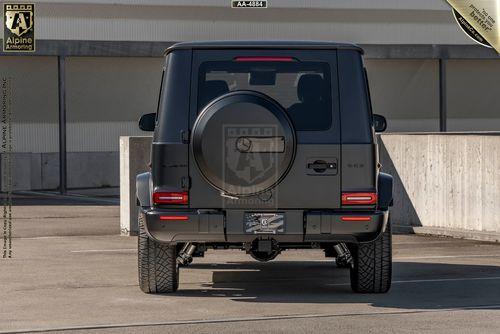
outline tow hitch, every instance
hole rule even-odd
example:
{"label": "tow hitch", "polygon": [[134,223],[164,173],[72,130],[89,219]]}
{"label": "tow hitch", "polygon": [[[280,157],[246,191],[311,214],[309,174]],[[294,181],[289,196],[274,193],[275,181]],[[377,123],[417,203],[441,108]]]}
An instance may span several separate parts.
{"label": "tow hitch", "polygon": [[247,253],[251,255],[252,258],[261,262],[265,262],[270,261],[276,258],[280,254],[281,250],[279,246],[277,241],[273,239],[256,239],[251,243],[246,244],[246,249]]}

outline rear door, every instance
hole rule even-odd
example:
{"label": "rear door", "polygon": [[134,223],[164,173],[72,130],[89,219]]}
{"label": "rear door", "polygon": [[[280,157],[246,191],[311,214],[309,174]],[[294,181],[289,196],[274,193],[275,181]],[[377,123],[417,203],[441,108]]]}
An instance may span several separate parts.
{"label": "rear door", "polygon": [[[337,52],[333,50],[317,50],[313,51],[297,50],[194,50],[193,61],[189,122],[191,131],[199,115],[214,99],[229,92],[246,91],[256,91],[264,94],[278,103],[288,115],[295,135],[294,156],[285,174],[278,184],[260,193],[243,196],[233,196],[226,194],[208,180],[194,158],[192,144],[189,153],[189,171],[191,182],[189,194],[191,208],[274,209],[301,209],[316,208],[327,209],[340,207],[341,156],[339,110],[339,94],[337,78]],[[236,163],[222,160],[222,164],[233,164],[229,167],[249,185],[259,179],[260,173],[268,173],[266,162],[268,151],[261,154],[246,155]],[[273,133],[272,129],[264,129],[257,118],[259,129],[244,129],[236,127],[228,132],[237,138],[248,136],[256,142],[265,142],[266,133]],[[226,131],[232,125],[228,123],[222,125],[220,131]],[[225,143],[213,143],[222,147]]]}

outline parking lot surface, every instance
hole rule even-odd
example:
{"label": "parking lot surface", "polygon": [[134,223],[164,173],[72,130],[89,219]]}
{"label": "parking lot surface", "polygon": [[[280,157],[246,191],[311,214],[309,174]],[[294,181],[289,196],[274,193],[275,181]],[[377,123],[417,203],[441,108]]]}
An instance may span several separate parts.
{"label": "parking lot surface", "polygon": [[[67,207],[58,210],[52,206],[49,211],[38,207],[38,214],[21,216],[21,210],[13,223],[21,228],[13,241],[14,259],[0,260],[0,332],[39,331],[125,333],[255,333],[368,332],[409,333],[436,331],[442,333],[498,333],[500,326],[500,245],[453,239],[403,235],[394,236],[394,262],[393,285],[389,293],[381,295],[355,294],[350,291],[348,270],[336,268],[333,261],[318,250],[285,251],[274,262],[257,263],[241,251],[230,250],[208,251],[204,258],[196,258],[193,264],[181,270],[179,292],[169,295],[146,295],[139,290],[137,283],[136,238],[114,235],[110,224],[118,225],[117,209],[112,207],[92,208]],[[79,222],[110,233],[103,235],[89,235],[90,228],[78,227]],[[30,223],[43,232],[40,236],[29,234]],[[100,210],[107,216],[101,223],[109,227],[98,226]],[[41,227],[45,222],[51,227],[48,232]],[[52,229],[57,235],[49,235]]]}

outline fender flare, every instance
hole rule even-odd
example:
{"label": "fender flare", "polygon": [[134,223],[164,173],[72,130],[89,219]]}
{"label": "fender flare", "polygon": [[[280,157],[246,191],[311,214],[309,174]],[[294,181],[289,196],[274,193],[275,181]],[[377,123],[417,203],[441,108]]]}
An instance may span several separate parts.
{"label": "fender flare", "polygon": [[387,210],[391,206],[393,205],[393,177],[389,174],[380,172],[378,176],[377,184],[378,196],[378,204],[379,208],[383,210]]}
{"label": "fender flare", "polygon": [[146,172],[137,175],[136,180],[136,192],[137,204],[142,207],[151,207],[151,193],[150,189],[151,177],[151,172]]}

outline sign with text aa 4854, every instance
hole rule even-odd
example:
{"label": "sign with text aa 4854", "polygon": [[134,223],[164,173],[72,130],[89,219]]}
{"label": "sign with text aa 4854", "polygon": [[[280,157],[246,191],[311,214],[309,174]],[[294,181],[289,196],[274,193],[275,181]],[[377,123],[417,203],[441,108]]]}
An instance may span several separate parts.
{"label": "sign with text aa 4854", "polygon": [[35,5],[31,3],[30,4],[22,3],[11,3],[13,4],[4,3],[3,8],[4,27],[3,42],[3,52],[31,52],[35,51],[35,38],[34,34],[35,30],[35,13],[34,11]]}
{"label": "sign with text aa 4854", "polygon": [[234,8],[267,8],[267,1],[265,0],[257,1],[259,0],[247,1],[240,1],[234,0],[232,1],[231,2],[231,7]]}

